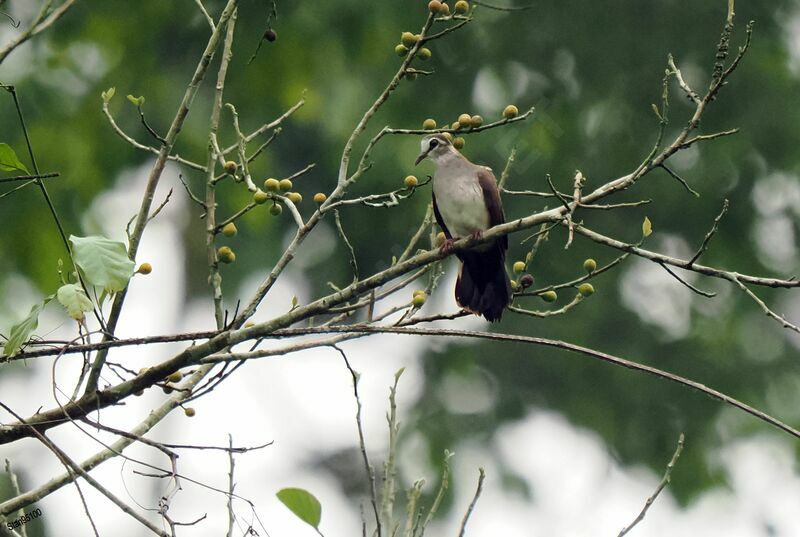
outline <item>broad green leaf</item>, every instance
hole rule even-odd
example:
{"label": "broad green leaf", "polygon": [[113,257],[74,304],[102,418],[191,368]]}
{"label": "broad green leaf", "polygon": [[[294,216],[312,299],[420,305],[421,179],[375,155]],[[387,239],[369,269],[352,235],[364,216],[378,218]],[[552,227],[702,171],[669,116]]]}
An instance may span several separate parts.
{"label": "broad green leaf", "polygon": [[38,326],[38,318],[43,308],[52,299],[52,295],[43,301],[34,305],[31,309],[27,317],[11,328],[9,335],[4,347],[4,352],[8,357],[13,356],[18,353],[27,342],[31,334]]}
{"label": "broad green leaf", "polygon": [[18,170],[28,174],[30,173],[24,164],[20,161],[15,152],[7,143],[0,143],[0,171],[16,171]]}
{"label": "broad green leaf", "polygon": [[118,292],[125,288],[133,274],[135,263],[129,259],[125,245],[121,242],[115,241],[99,236],[82,237],[70,236],[70,241],[73,246],[73,253],[74,261],[84,275],[88,283],[113,292]]}
{"label": "broad green leaf", "polygon": [[314,495],[303,489],[297,488],[284,488],[276,494],[279,500],[299,518],[308,524],[317,529],[321,519],[321,505]]}
{"label": "broad green leaf", "polygon": [[82,321],[85,317],[84,313],[93,310],[93,304],[79,284],[66,284],[59,288],[56,295],[58,300],[65,308],[69,316],[75,320]]}
{"label": "broad green leaf", "polygon": [[648,237],[652,232],[652,224],[649,218],[646,216],[643,222],[642,227],[642,231],[643,237]]}

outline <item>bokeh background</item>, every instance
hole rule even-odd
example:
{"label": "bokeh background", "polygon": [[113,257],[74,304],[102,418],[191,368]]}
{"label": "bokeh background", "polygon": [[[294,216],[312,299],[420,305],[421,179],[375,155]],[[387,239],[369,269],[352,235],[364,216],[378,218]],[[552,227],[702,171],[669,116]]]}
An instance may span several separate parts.
{"label": "bokeh background", "polygon": [[[455,534],[481,465],[487,469],[487,490],[473,518],[472,535],[614,535],[634,517],[656,484],[682,431],[688,441],[669,488],[637,531],[637,535],[800,535],[798,441],[684,387],[553,350],[520,345],[380,336],[344,345],[362,375],[368,439],[375,463],[383,457],[388,387],[397,368],[406,367],[400,386],[402,480],[406,486],[424,475],[428,501],[436,488],[443,450],[455,451],[453,485],[435,534]],[[444,124],[466,111],[497,119],[506,104],[538,108],[531,120],[469,137],[463,153],[500,171],[512,146],[520,151],[508,188],[546,190],[545,173],[566,191],[577,168],[585,174],[590,188],[632,170],[648,154],[659,126],[650,105],[659,101],[667,54],[673,53],[688,82],[701,92],[708,82],[727,1],[623,0],[616,2],[537,2],[529,11],[503,12],[480,8],[467,28],[432,44],[435,75],[404,83],[371,123],[370,134],[385,125],[414,128],[429,116]],[[208,27],[192,0],[168,2],[79,2],[55,27],[17,50],[0,67],[0,81],[17,85],[40,168],[62,174],[47,183],[68,232],[80,235],[100,233],[122,240],[153,159],[114,136],[102,113],[100,91],[115,86],[112,114],[131,136],[150,141],[125,94],[144,95],[149,124],[165,133],[207,39]],[[727,197],[731,206],[703,262],[742,273],[786,277],[796,274],[800,155],[800,2],[793,0],[738,4],[734,47],[743,41],[745,21],[756,20],[752,50],[703,118],[702,132],[739,127],[740,133],[677,154],[672,165],[702,196],[694,198],[665,173],[655,172],[617,200],[653,199],[649,206],[583,215],[589,225],[625,241],[637,241],[645,214],[655,224],[650,247],[672,255],[691,256]],[[256,178],[285,177],[313,162],[315,170],[295,182],[308,212],[314,192],[332,190],[344,140],[400,64],[393,51],[402,30],[418,31],[426,17],[425,2],[278,2],[275,43],[265,43],[249,65],[269,12],[267,2],[242,2],[225,100],[237,106],[245,132],[271,120],[305,95],[306,105],[288,121],[274,144],[250,166]],[[657,266],[631,258],[594,282],[597,293],[567,315],[543,320],[508,315],[493,330],[562,339],[649,364],[701,381],[796,425],[800,422],[800,341],[725,282],[684,275],[699,288],[718,293],[713,300],[694,295]],[[275,440],[274,447],[239,457],[240,493],[253,500],[269,535],[313,535],[277,503],[273,493],[283,486],[306,486],[321,498],[326,536],[360,533],[359,510],[366,488],[359,464],[349,377],[336,351],[318,350],[249,365],[197,405],[198,417],[171,416],[154,430],[153,438],[186,443],[226,444],[228,431],[243,445]],[[214,322],[206,279],[203,224],[178,181],[179,172],[200,192],[202,177],[170,164],[157,196],[174,189],[172,200],[148,229],[137,261],[151,261],[155,273],[133,282],[120,334],[143,335],[210,328]],[[58,286],[57,260],[66,254],[37,189],[30,187],[0,200],[0,323],[3,332]],[[427,191],[392,209],[352,207],[341,214],[363,273],[380,270],[399,254],[426,210]],[[330,220],[318,228],[257,317],[285,312],[296,295],[302,303],[351,278],[347,257]],[[247,214],[231,244],[238,258],[223,274],[228,309],[255,287],[293,233],[291,221],[260,210]],[[579,238],[566,252],[563,232],[553,232],[529,267],[540,285],[578,277],[587,256],[607,263],[617,254]],[[0,396],[24,415],[52,405],[49,362],[33,361],[0,369]],[[397,189],[413,167],[417,138],[387,138],[374,153],[374,166],[352,195]],[[73,487],[66,487],[41,503],[44,519],[30,525],[30,535],[84,535],[90,531]],[[188,521],[208,512],[207,520],[184,531],[193,535],[220,534],[227,521],[224,495],[185,482],[173,515]],[[61,469],[32,439],[0,448],[15,465],[24,490],[38,485]],[[204,162],[213,67],[175,147],[180,156]],[[152,508],[163,488],[116,460],[96,472],[122,496]],[[187,453],[182,460],[189,475],[224,488],[228,463],[223,455]],[[144,531],[84,486],[101,526],[117,535],[144,535]],[[0,93],[0,139],[24,154],[24,143],[10,97]],[[104,415],[119,426],[137,423],[164,395],[148,392],[142,399]],[[126,349],[112,355],[133,369],[165,358],[177,347]],[[759,289],[758,295],[793,320],[800,318],[798,293]],[[75,326],[52,305],[42,318],[39,335],[70,338]],[[683,127],[694,107],[673,85],[667,137]],[[78,431],[53,431],[78,460],[102,447]],[[219,193],[220,214],[231,214],[250,199],[242,187],[226,183]],[[452,311],[453,263],[426,311]],[[511,218],[541,210],[541,200],[505,197],[506,213]],[[25,24],[38,10],[38,2],[11,0],[2,7]],[[511,240],[510,261],[525,256],[521,233]],[[0,19],[1,44],[20,31]],[[224,114],[223,145],[233,142],[229,116]],[[482,320],[464,319],[453,326],[487,329]],[[155,462],[157,455],[137,447],[130,451]],[[67,378],[76,364],[63,363],[57,372]],[[217,14],[223,2],[207,0],[208,9]],[[243,502],[238,513],[247,521],[250,511]]]}

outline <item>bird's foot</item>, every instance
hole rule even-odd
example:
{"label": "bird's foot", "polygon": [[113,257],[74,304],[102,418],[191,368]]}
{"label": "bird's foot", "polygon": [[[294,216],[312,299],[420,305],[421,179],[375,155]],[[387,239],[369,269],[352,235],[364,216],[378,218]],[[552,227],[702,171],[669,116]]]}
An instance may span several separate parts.
{"label": "bird's foot", "polygon": [[453,249],[454,242],[458,239],[452,238],[446,238],[440,247],[440,252],[446,254],[450,253]]}
{"label": "bird's foot", "polygon": [[470,238],[474,240],[480,240],[482,237],[482,231],[478,230],[474,230],[470,235]]}

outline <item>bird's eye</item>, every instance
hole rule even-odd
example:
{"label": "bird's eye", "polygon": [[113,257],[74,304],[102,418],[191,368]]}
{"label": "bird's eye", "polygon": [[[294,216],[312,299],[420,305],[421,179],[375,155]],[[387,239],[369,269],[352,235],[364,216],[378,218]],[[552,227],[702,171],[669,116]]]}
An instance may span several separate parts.
{"label": "bird's eye", "polygon": [[437,139],[432,139],[429,144],[430,149],[433,149],[438,146],[439,143]]}

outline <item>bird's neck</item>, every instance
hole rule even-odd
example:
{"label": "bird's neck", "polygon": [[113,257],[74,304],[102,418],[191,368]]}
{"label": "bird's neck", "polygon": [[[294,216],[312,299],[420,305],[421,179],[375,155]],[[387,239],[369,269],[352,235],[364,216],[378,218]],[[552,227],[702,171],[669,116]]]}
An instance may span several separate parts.
{"label": "bird's neck", "polygon": [[451,150],[439,155],[432,159],[437,169],[442,166],[447,166],[463,162],[468,162],[466,158],[455,150]]}

